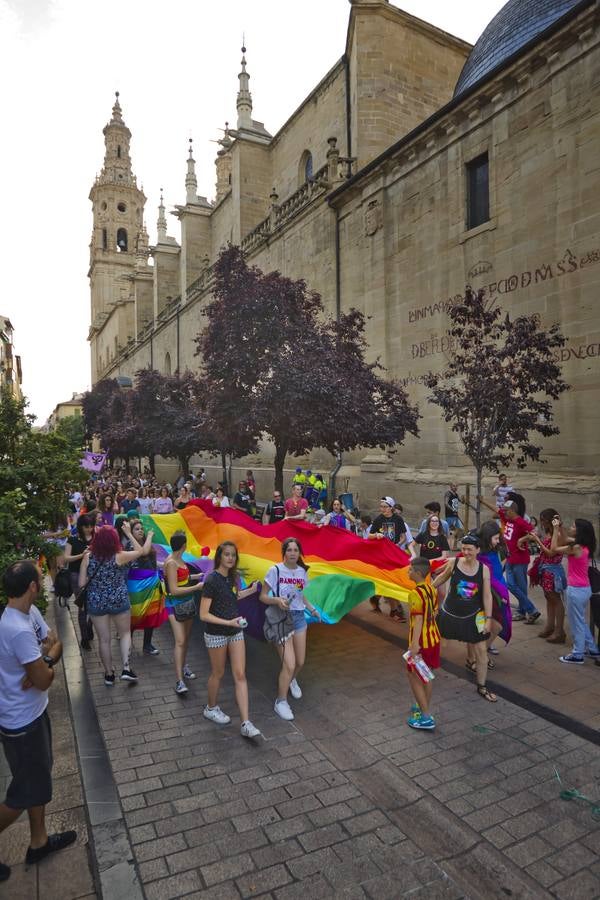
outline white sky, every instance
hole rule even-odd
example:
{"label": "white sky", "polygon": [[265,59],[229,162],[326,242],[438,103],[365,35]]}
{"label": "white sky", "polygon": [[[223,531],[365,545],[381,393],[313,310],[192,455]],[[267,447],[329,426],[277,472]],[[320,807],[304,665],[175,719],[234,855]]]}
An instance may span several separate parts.
{"label": "white sky", "polygon": [[[89,292],[87,274],[92,218],[88,193],[103,160],[103,128],[110,116],[115,90],[120,90],[124,118],[131,131],[133,168],[147,195],[146,220],[152,243],[156,235],[156,210],[161,184],[168,207],[183,202],[187,137],[193,136],[199,193],[214,198],[216,140],[226,119],[234,125],[242,35],[245,31],[254,116],[273,134],[343,53],[350,5],[348,0],[141,0],[0,0],[0,83],[3,87],[0,151],[2,287],[0,313],[9,317],[15,329],[16,352],[22,356],[24,388],[32,410],[43,422],[57,403],[89,387]],[[505,0],[394,0],[395,5],[473,43]],[[169,233],[179,238],[177,221],[169,215]]]}

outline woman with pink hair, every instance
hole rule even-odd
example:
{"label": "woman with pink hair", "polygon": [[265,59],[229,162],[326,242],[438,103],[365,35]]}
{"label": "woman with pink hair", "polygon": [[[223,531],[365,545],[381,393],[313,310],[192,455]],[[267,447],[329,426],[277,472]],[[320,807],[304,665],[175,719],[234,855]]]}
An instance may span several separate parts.
{"label": "woman with pink hair", "polygon": [[[79,588],[87,587],[87,611],[92,620],[99,643],[99,652],[105,670],[104,681],[106,686],[114,686],[115,678],[111,649],[111,624],[115,625],[119,636],[122,662],[121,681],[137,682],[137,676],[130,667],[131,636],[130,629],[130,603],[127,585],[128,564],[151,550],[153,532],[149,531],[143,546],[130,551],[123,550],[117,530],[110,526],[102,526],[96,530],[89,552],[84,555],[79,574]],[[131,540],[131,525],[126,520],[123,525],[123,533]]]}

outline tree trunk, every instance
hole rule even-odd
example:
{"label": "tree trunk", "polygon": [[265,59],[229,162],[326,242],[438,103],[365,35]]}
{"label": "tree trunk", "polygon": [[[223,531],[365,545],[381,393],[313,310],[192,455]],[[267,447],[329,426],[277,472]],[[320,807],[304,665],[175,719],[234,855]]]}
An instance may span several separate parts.
{"label": "tree trunk", "polygon": [[189,462],[190,456],[180,455],[178,458],[180,465],[182,469],[182,474],[185,479],[189,473]]}
{"label": "tree trunk", "polygon": [[155,476],[155,454],[150,454],[148,458],[149,466],[152,476]]}
{"label": "tree trunk", "polygon": [[222,476],[222,481],[224,493],[227,497],[229,494],[229,489],[227,467],[227,454],[225,449],[221,449]]}
{"label": "tree trunk", "polygon": [[287,447],[276,444],[275,447],[276,449],[274,463],[275,472],[274,481],[274,489],[280,491],[283,497],[283,473],[285,461],[287,453]]}
{"label": "tree trunk", "polygon": [[229,453],[228,478],[228,485],[232,495],[233,495],[233,486],[232,475],[233,461],[234,457],[233,453]]}
{"label": "tree trunk", "polygon": [[479,498],[482,496],[482,468],[477,468],[476,471],[476,525],[479,530],[480,525],[481,509],[481,503]]}

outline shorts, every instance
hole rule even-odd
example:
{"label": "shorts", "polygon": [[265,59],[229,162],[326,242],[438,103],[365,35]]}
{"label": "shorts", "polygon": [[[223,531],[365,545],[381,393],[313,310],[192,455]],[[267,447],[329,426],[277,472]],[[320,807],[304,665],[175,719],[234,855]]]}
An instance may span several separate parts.
{"label": "shorts", "polygon": [[245,640],[242,630],[232,635],[215,635],[204,632],[204,639],[207,649],[214,649],[228,646],[229,644]]}
{"label": "shorts", "polygon": [[12,779],[8,787],[5,802],[8,807],[18,810],[23,810],[48,804],[52,798],[52,781],[51,774],[53,762],[51,724],[46,710],[44,713],[32,722],[18,730],[0,729],[0,737],[6,759],[12,775]]}
{"label": "shorts", "polygon": [[305,617],[304,610],[298,610],[292,609],[291,612],[293,623],[293,627],[294,633],[298,633],[307,629],[307,622]]}
{"label": "shorts", "polygon": [[438,643],[429,648],[421,648],[420,653],[424,661],[429,667],[431,669],[436,669],[440,668],[441,644]]}

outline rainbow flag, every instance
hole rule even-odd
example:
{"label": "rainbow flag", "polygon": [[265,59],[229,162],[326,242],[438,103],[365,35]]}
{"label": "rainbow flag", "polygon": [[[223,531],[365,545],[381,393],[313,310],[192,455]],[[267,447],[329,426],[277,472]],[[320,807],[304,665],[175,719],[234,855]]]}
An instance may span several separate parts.
{"label": "rainbow flag", "polygon": [[131,567],[128,573],[127,584],[131,606],[131,630],[159,627],[167,618],[167,612],[165,607],[164,592],[161,580],[158,571],[147,569],[140,569]]}
{"label": "rainbow flag", "polygon": [[373,595],[380,595],[406,602],[414,583],[408,578],[409,556],[387,540],[365,540],[342,529],[331,526],[318,527],[300,520],[284,521],[264,526],[238,510],[215,508],[210,501],[194,500],[184,509],[174,514],[143,516],[144,528],[153,530],[158,559],[164,559],[169,551],[169,540],[175,531],[184,531],[187,536],[186,561],[195,562],[204,572],[211,568],[216,546],[228,539],[236,544],[245,581],[263,580],[267,571],[273,564],[281,562],[281,542],[290,536],[298,539],[302,547],[304,559],[310,567],[309,582],[306,592],[309,602],[317,607],[326,622],[334,624],[354,606]]}

